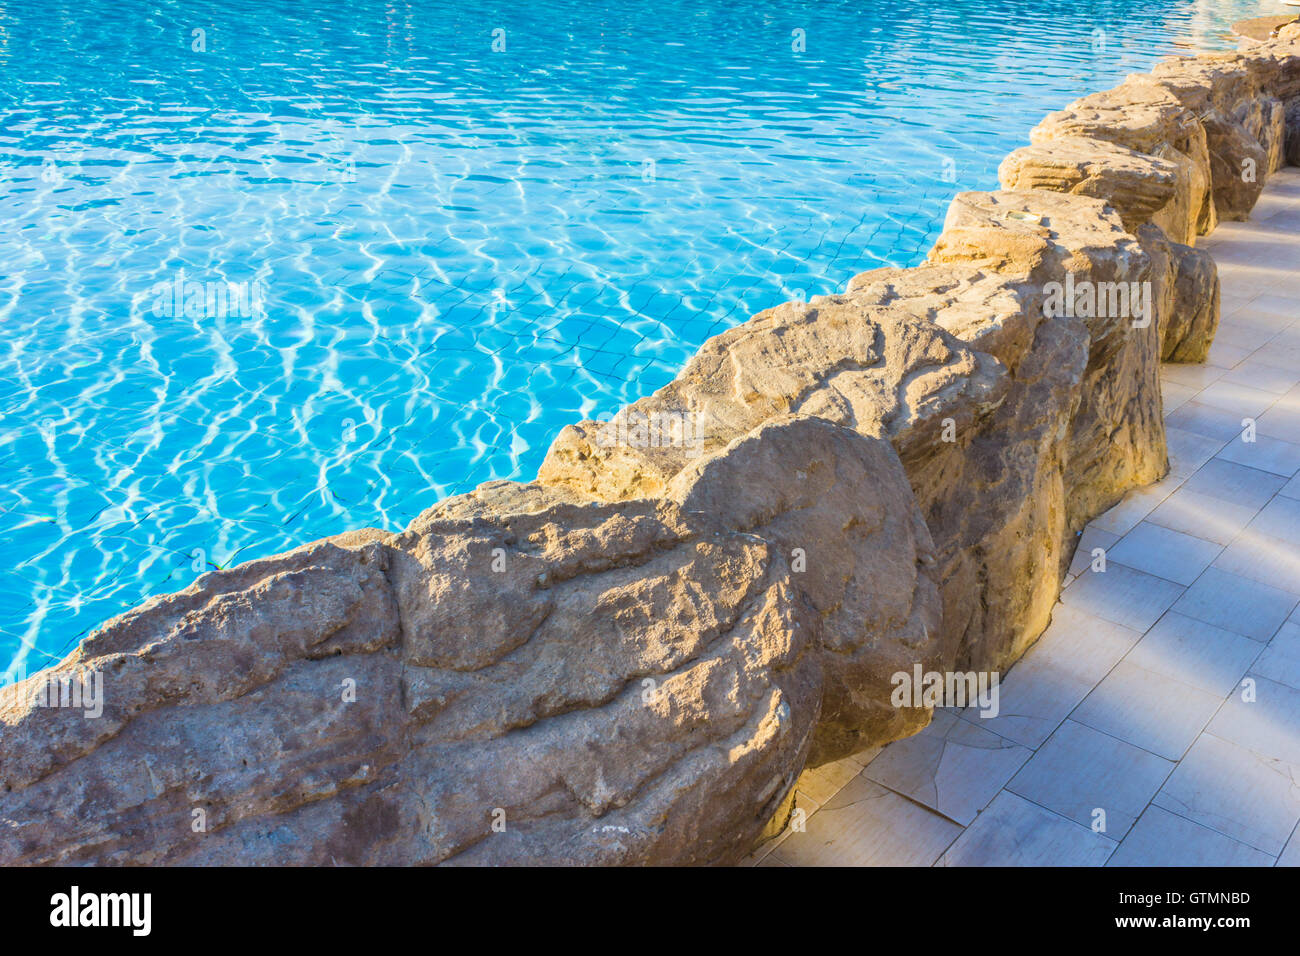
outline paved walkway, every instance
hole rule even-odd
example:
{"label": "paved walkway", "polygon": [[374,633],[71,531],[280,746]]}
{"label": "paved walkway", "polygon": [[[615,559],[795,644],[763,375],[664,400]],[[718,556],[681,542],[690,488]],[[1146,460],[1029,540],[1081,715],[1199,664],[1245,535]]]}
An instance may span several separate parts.
{"label": "paved walkway", "polygon": [[[749,861],[761,865],[1300,865],[1300,428],[1300,169],[1288,168],[1272,178],[1249,223],[1224,223],[1209,240],[1223,283],[1223,321],[1206,365],[1161,368],[1172,474],[1155,486],[1135,491],[1086,530],[1051,627],[1002,682],[1000,716],[983,720],[976,711],[940,711],[922,734],[802,776],[796,802],[807,813],[806,828],[764,846]],[[1094,548],[1105,549],[1105,573],[1091,570]],[[1243,441],[1243,418],[1255,420],[1255,442]]]}

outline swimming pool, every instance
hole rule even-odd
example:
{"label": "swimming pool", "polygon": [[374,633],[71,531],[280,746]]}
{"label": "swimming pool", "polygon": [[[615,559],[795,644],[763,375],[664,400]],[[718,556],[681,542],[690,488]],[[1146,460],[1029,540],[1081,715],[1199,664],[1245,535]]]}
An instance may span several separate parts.
{"label": "swimming pool", "polygon": [[106,618],[211,570],[355,527],[399,528],[438,499],[495,477],[530,478],[560,426],[612,410],[665,384],[704,339],[777,302],[840,289],[859,270],[923,259],[955,191],[995,186],[997,163],[1047,111],[1116,82],[1185,44],[1228,46],[1221,31],[1258,4],[1114,0],[703,3],[545,0],[533,4],[267,0],[180,3],[22,0],[0,4],[0,495],[0,666],[9,676],[50,664]]}

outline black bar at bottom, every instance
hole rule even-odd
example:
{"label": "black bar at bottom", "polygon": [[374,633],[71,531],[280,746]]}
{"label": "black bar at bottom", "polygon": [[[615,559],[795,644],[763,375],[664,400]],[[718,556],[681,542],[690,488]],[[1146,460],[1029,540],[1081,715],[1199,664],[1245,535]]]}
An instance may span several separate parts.
{"label": "black bar at bottom", "polygon": [[942,926],[980,928],[951,938],[971,942],[991,932],[1049,926],[1060,939],[1133,938],[1155,941],[1197,935],[1226,944],[1257,931],[1288,932],[1296,917],[1297,882],[1291,870],[1207,869],[791,869],[673,870],[397,869],[154,869],[0,868],[3,932],[12,940],[27,935],[112,939],[125,944],[230,940],[338,947],[353,941],[375,946],[378,933],[411,934],[453,946],[460,926],[484,942],[519,932],[540,944],[560,930],[576,945],[584,932],[596,934],[579,948],[606,948],[618,937],[669,934],[680,942],[729,935],[737,945],[747,936],[791,931],[796,937],[843,931],[862,941],[913,935],[918,944]]}

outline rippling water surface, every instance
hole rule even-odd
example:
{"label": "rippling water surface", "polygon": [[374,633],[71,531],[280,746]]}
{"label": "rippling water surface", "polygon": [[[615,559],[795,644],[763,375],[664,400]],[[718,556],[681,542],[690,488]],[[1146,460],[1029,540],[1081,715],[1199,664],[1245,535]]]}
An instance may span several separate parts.
{"label": "rippling water surface", "polygon": [[159,3],[130,0],[0,0],[0,561],[0,666],[13,674],[47,665],[103,620],[149,596],[182,588],[199,573],[361,525],[397,529],[439,498],[495,477],[530,478],[562,424],[610,411],[667,383],[701,341],[765,307],[841,287],[856,271],[922,259],[956,190],[994,187],[998,162],[1042,115],[1189,45],[1222,45],[1225,24],[1258,6],[1250,2],[951,0],[945,2],[537,0],[533,3],[255,0]]}

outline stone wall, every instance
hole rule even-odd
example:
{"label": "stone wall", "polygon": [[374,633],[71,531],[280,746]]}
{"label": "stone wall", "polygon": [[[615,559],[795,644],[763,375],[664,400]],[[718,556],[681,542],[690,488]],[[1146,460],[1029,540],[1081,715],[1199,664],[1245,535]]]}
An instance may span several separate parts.
{"label": "stone wall", "polygon": [[[433,506],[400,535],[360,530],[218,573],[106,623],[60,665],[0,694],[0,863],[695,864],[736,862],[781,812],[800,771],[921,730],[931,712],[889,703],[897,672],[1006,669],[1046,627],[1079,531],[1087,521],[1167,470],[1158,362],[1203,360],[1219,321],[1216,266],[1194,243],[1220,220],[1246,218],[1269,172],[1300,159],[1300,27],[1283,37],[1242,54],[1176,59],[1047,117],[1001,166],[1001,191],[957,195],[935,247],[923,265],[857,275],[843,293],[774,307],[705,343],[672,384],[621,411],[614,423],[578,422],[559,433],[533,483],[493,482]],[[42,690],[102,680],[102,714],[41,705]],[[680,424],[700,441],[653,440],[663,423]]]}

